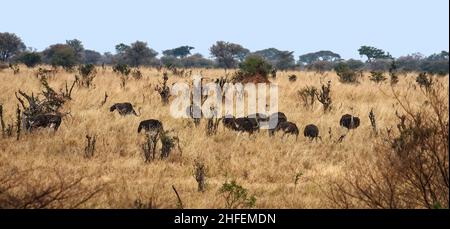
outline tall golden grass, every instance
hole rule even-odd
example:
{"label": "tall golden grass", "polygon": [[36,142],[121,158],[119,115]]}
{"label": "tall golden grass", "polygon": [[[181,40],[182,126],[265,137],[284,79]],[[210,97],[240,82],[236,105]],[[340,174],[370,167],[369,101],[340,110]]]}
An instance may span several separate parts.
{"label": "tall golden grass", "polygon": [[[422,106],[426,101],[415,81],[415,74],[401,75],[397,85],[391,88],[389,81],[379,84],[372,82],[367,74],[358,85],[340,83],[334,71],[318,74],[311,72],[279,72],[276,80],[271,80],[279,85],[279,110],[285,113],[289,120],[297,124],[301,133],[306,125],[313,123],[319,127],[323,141],[310,141],[302,136],[298,138],[277,136],[270,138],[266,130],[251,136],[236,133],[221,126],[217,135],[209,137],[205,134],[206,123],[203,119],[198,128],[189,120],[171,118],[168,106],[162,106],[159,94],[153,89],[162,78],[162,73],[148,67],[141,70],[144,76],[141,80],[130,79],[124,89],[120,85],[120,78],[109,68],[103,70],[99,68],[97,76],[94,80],[95,87],[89,89],[75,87],[72,95],[73,99],[64,105],[64,111],[70,111],[71,116],[66,116],[57,132],[42,130],[22,135],[19,141],[14,138],[0,138],[0,164],[19,171],[30,169],[52,169],[74,175],[89,176],[82,184],[86,187],[105,185],[102,191],[78,207],[87,208],[134,208],[136,201],[148,203],[157,208],[177,208],[177,197],[172,189],[172,184],[176,187],[185,208],[222,208],[226,205],[218,191],[225,181],[235,180],[257,197],[256,208],[326,208],[333,207],[324,192],[331,181],[347,174],[351,169],[352,162],[369,158],[375,154],[380,139],[374,135],[368,116],[371,109],[375,112],[378,129],[383,132],[397,124],[396,111],[401,109],[393,94],[393,90],[401,97],[411,102],[413,106]],[[162,120],[165,129],[173,129],[180,139],[181,155],[176,148],[168,160],[156,160],[150,163],[144,163],[141,145],[145,137],[136,132],[140,121],[151,118]],[[14,95],[19,89],[28,93],[39,93],[42,89],[39,81],[35,76],[36,69],[26,69],[23,65],[19,74],[15,75],[8,69],[0,72],[0,102],[3,106],[6,125],[15,122],[15,114],[18,102]],[[324,114],[321,104],[317,102],[311,109],[304,107],[296,92],[306,86],[320,86],[331,79],[332,85],[333,109]],[[348,134],[342,143],[337,144],[335,140],[348,131],[339,126],[339,118],[345,113],[351,113],[361,118],[361,126]],[[109,107],[116,102],[132,102],[136,109],[141,108],[141,116],[121,117],[118,113],[109,113]],[[198,192],[194,172],[195,160],[201,160],[207,168],[205,192]],[[49,78],[50,87],[58,89],[73,81],[75,73],[68,73],[61,70],[53,77]],[[87,134],[98,136],[94,158],[87,159],[83,155]],[[193,69],[194,74],[202,72],[203,76],[213,78],[224,76],[224,70]],[[170,75],[168,83],[189,82],[191,78],[182,78]],[[34,173],[27,177],[43,181],[48,178],[41,173]],[[448,94],[448,77],[437,78],[444,86]],[[289,82],[288,75],[297,74],[297,82]],[[110,96],[105,105],[101,106],[105,92]]]}

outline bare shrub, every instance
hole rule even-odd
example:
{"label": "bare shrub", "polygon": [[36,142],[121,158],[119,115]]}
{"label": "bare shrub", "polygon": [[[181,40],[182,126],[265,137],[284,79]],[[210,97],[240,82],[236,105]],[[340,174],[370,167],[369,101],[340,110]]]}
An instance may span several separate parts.
{"label": "bare shrub", "polygon": [[20,72],[20,68],[18,64],[11,64],[10,62],[9,67],[10,68],[13,70],[13,74],[15,75],[19,73]]}
{"label": "bare shrub", "polygon": [[46,69],[39,67],[38,71],[36,73],[36,77],[40,79],[49,79],[51,77],[56,75],[57,71],[57,69]]}
{"label": "bare shrub", "polygon": [[96,140],[96,136],[86,135],[86,145],[84,149],[84,154],[85,158],[92,158],[94,156]]}
{"label": "bare shrub", "polygon": [[217,118],[209,118],[207,121],[206,131],[206,135],[208,136],[212,136],[217,134],[218,127],[220,123],[221,119]]}
{"label": "bare shrub", "polygon": [[156,148],[159,137],[159,133],[155,133],[151,132],[146,134],[146,138],[145,142],[141,146],[142,149],[144,154],[144,159],[145,163],[148,163],[155,159],[156,159]]}
{"label": "bare shrub", "polygon": [[[60,110],[67,101],[71,99],[70,92],[67,94],[63,93],[56,93],[54,89],[49,86],[46,78],[41,78],[41,85],[45,88],[42,92],[43,98],[38,97],[40,96],[34,96],[34,94],[29,95],[21,91],[15,93],[15,96],[22,106],[23,110],[22,114],[22,125],[29,128],[29,121],[38,116],[38,115],[55,114],[62,117],[70,113],[61,114]],[[24,100],[24,98],[27,102],[27,105]]]}
{"label": "bare shrub", "polygon": [[295,190],[297,186],[300,180],[300,179],[303,175],[303,174],[302,172],[298,172],[298,174],[297,172],[294,178],[294,184]]}
{"label": "bare shrub", "polygon": [[207,170],[206,172],[206,167],[203,162],[204,161],[198,160],[196,160],[194,164],[194,177],[198,185],[198,191],[200,192],[204,192],[206,188],[206,176]]}
{"label": "bare shrub", "polygon": [[377,135],[378,134],[376,122],[376,117],[374,111],[373,113],[373,108],[372,108],[369,113],[369,119],[371,123],[372,128],[375,135]]}
{"label": "bare shrub", "polygon": [[164,73],[163,76],[163,83],[161,83],[161,86],[159,85],[156,86],[155,89],[160,95],[161,96],[161,100],[163,104],[163,105],[167,105],[169,102],[170,93],[170,89],[167,85],[168,78],[168,74],[166,73]]}
{"label": "bare shrub", "polygon": [[142,79],[143,75],[141,71],[139,69],[135,69],[133,70],[132,70],[131,74],[134,79],[138,80]]}
{"label": "bare shrub", "polygon": [[322,85],[321,90],[316,94],[317,100],[321,103],[322,103],[324,110],[324,112],[327,112],[331,110],[332,99],[331,98],[331,81],[327,81],[329,82],[325,85]]}
{"label": "bare shrub", "polygon": [[64,89],[60,89],[60,93],[64,99],[65,98],[67,100],[72,100],[72,92],[75,85],[77,81],[78,80],[74,80],[74,81],[71,86],[70,88],[70,90],[66,81],[65,86],[65,91],[62,90]]}
{"label": "bare shrub", "polygon": [[298,91],[297,90],[298,97],[302,100],[303,106],[307,108],[311,108],[314,106],[316,98],[317,92],[318,94],[318,90],[316,87],[312,86],[306,86],[306,87]]}
{"label": "bare shrub", "polygon": [[422,72],[416,77],[416,81],[419,85],[421,88],[425,88],[427,90],[431,88],[433,84],[433,81],[432,76],[428,75],[426,72]]}
{"label": "bare shrub", "polygon": [[161,159],[163,159],[168,158],[171,152],[176,145],[178,145],[178,148],[180,149],[180,153],[181,151],[179,144],[179,138],[176,136],[172,136],[168,133],[170,133],[170,131],[165,131],[160,134],[161,144],[162,144],[161,153]]}
{"label": "bare shrub", "polygon": [[449,137],[448,94],[443,87],[434,86],[424,93],[428,104],[418,108],[412,108],[407,100],[405,101],[395,95],[403,110],[404,115],[398,115],[399,121],[396,132],[390,131],[384,135],[384,141],[377,146],[375,157],[371,160],[361,160],[352,165],[354,169],[341,180],[333,182],[327,194],[333,205],[345,208],[357,208],[361,207],[374,208],[449,208],[449,154],[448,147]]}

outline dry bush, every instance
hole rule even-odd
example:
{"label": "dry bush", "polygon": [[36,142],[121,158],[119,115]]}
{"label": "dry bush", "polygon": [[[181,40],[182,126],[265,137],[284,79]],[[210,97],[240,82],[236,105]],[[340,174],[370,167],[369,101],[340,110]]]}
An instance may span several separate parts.
{"label": "dry bush", "polygon": [[38,71],[35,74],[37,78],[42,79],[49,79],[51,77],[56,75],[57,71],[57,69],[47,69],[39,67]]}
{"label": "dry bush", "polygon": [[194,164],[194,177],[198,185],[198,191],[200,192],[204,192],[206,188],[206,176],[207,170],[205,165],[203,161],[199,160],[196,160]]}
{"label": "dry bush", "polygon": [[84,206],[93,198],[98,194],[103,191],[106,185],[105,183],[98,183],[90,186],[83,184],[89,177],[76,175],[72,173],[40,168],[33,168],[25,170],[19,170],[18,168],[4,164],[0,164],[0,209],[27,209],[56,208],[79,208]]}
{"label": "dry bush", "polygon": [[131,74],[134,79],[138,80],[142,79],[143,75],[141,71],[139,69],[135,69],[133,70],[132,70]]}
{"label": "dry bush", "polygon": [[386,80],[388,79],[385,77],[383,72],[377,71],[372,71],[371,73],[370,80],[376,83],[380,83],[385,81]]}
{"label": "dry bush", "polygon": [[331,98],[331,81],[327,81],[329,82],[325,85],[322,85],[321,89],[317,94],[316,92],[317,100],[321,103],[322,103],[324,110],[324,112],[327,112],[331,110],[332,99]]}
{"label": "dry bush", "polygon": [[168,78],[168,74],[166,73],[164,73],[163,76],[163,83],[162,81],[161,85],[162,86],[158,85],[155,87],[155,91],[156,91],[160,94],[161,100],[163,104],[163,105],[167,105],[169,102],[170,93],[170,89],[167,85]]}
{"label": "dry bush", "polygon": [[148,163],[156,159],[156,149],[157,143],[159,139],[159,133],[147,133],[145,142],[141,145],[141,149],[142,149],[144,155],[144,159],[145,163]]}
{"label": "dry bush", "polygon": [[20,68],[18,64],[12,64],[10,62],[9,67],[9,69],[10,67],[12,71],[13,69],[13,74],[15,75],[19,73],[20,72]]}
{"label": "dry bush", "polygon": [[171,136],[170,133],[172,131],[162,131],[164,132],[160,133],[160,138],[162,146],[160,155],[161,159],[165,159],[169,157],[174,147],[177,146],[181,154],[181,150],[179,144],[179,140],[178,136]]}
{"label": "dry bush", "polygon": [[423,88],[427,89],[427,90],[432,87],[433,83],[433,79],[432,76],[429,75],[425,72],[421,72],[416,78],[417,85],[418,83],[420,87]]}
{"label": "dry bush", "polygon": [[90,159],[88,158],[92,158],[94,156],[96,141],[96,135],[92,136],[88,134],[86,136],[86,145],[84,149],[84,157]]}
{"label": "dry bush", "polygon": [[76,81],[80,87],[84,87],[89,88],[92,86],[93,86],[93,81],[97,74],[97,71],[95,65],[91,64],[85,64],[87,65],[82,65],[78,67],[79,76],[77,75],[75,76],[76,80]]}
{"label": "dry bush", "polygon": [[312,108],[314,105],[316,98],[316,94],[318,93],[318,89],[316,87],[312,86],[306,86],[306,87],[302,89],[297,92],[298,96],[301,100],[303,104],[304,107],[308,108]]}
{"label": "dry bush", "polygon": [[256,198],[254,195],[250,195],[247,189],[238,184],[234,179],[233,181],[229,182],[225,182],[219,190],[219,195],[220,193],[223,197],[225,201],[225,208],[229,209],[246,208],[250,208],[254,207],[256,202]]}
{"label": "dry bush", "polygon": [[353,165],[354,169],[341,181],[333,182],[327,195],[336,207],[349,208],[365,207],[370,208],[449,208],[449,155],[448,146],[449,138],[448,93],[444,87],[435,86],[424,92],[427,103],[419,108],[413,108],[408,101],[401,99],[394,93],[403,110],[404,115],[398,115],[399,120],[396,133],[389,131],[383,136],[384,140],[377,148],[373,160],[359,160]]}
{"label": "dry bush", "polygon": [[[24,116],[31,117],[39,114],[54,113],[58,113],[60,109],[67,101],[71,100],[71,93],[72,89],[70,89],[68,93],[64,92],[58,93],[48,85],[47,79],[43,78],[41,80],[41,84],[45,90],[42,90],[42,95],[45,97],[42,99],[38,96],[34,96],[34,94],[29,95],[19,90],[18,94],[15,94],[17,99],[21,104],[24,111]],[[28,106],[25,103],[22,97],[26,99]]]}
{"label": "dry bush", "polygon": [[359,79],[361,75],[357,74],[359,73],[355,71],[350,68],[347,64],[343,63],[339,63],[335,68],[336,74],[338,75],[340,83],[346,83],[355,84],[359,83]]}

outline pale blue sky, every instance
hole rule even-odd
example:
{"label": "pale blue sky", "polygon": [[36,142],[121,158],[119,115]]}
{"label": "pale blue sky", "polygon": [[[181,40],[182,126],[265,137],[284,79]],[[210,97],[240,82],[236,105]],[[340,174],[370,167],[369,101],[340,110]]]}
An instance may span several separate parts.
{"label": "pale blue sky", "polygon": [[362,45],[372,45],[386,50],[396,57],[415,52],[420,52],[427,55],[449,49],[449,0],[311,0],[307,1],[297,0],[167,0],[154,1],[134,0],[78,0],[74,1],[42,0],[37,1],[15,0],[1,0],[1,9],[0,32],[13,32],[20,36],[27,45],[41,50],[52,44],[75,38],[80,39],[88,49],[93,49],[101,52],[114,51],[114,46],[119,43],[130,43],[137,40],[147,41],[149,46],[159,52],[163,50],[183,45],[190,45],[196,47],[195,52],[199,52],[209,57],[209,47],[218,40],[223,40],[238,43],[253,51],[273,47],[283,50],[295,51],[295,56],[309,52],[321,50],[331,50],[341,54],[343,58],[360,58],[356,50]]}

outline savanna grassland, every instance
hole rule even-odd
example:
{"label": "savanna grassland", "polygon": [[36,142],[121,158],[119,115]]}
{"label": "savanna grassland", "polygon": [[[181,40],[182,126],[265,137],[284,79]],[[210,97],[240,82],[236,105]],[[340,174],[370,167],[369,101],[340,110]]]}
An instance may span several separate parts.
{"label": "savanna grassland", "polygon": [[[250,136],[246,134],[239,134],[220,125],[216,135],[210,136],[205,135],[206,121],[202,120],[200,126],[196,127],[191,120],[171,118],[168,106],[162,105],[160,96],[154,87],[162,82],[162,72],[148,68],[141,69],[143,76],[141,80],[129,79],[123,88],[118,74],[112,72],[111,68],[99,68],[92,88],[74,87],[71,100],[64,104],[63,111],[70,112],[63,120],[58,131],[44,129],[28,133],[23,130],[18,141],[15,136],[0,138],[0,163],[4,179],[15,177],[14,185],[8,190],[10,197],[25,197],[37,189],[44,189],[61,180],[74,183],[75,189],[45,207],[114,208],[152,207],[157,208],[177,208],[178,204],[172,185],[176,187],[185,208],[225,208],[223,195],[218,192],[223,183],[234,180],[256,197],[255,208],[337,208],[330,199],[328,191],[332,182],[348,177],[358,162],[374,160],[389,128],[395,132],[399,120],[395,112],[405,113],[398,100],[408,101],[412,109],[419,109],[428,103],[426,96],[416,82],[416,73],[399,75],[399,83],[392,87],[388,81],[379,84],[369,80],[369,72],[362,77],[359,84],[343,84],[334,72],[319,73],[302,71],[294,72],[278,72],[277,78],[269,80],[279,85],[279,110],[285,113],[290,121],[296,123],[301,132],[299,138],[277,136],[271,137],[263,130]],[[15,92],[20,91],[37,95],[42,91],[42,86],[35,74],[38,68],[28,69],[23,66],[17,75],[8,69],[0,71],[0,102],[3,106],[3,116],[6,124],[15,124],[18,101],[15,97]],[[146,136],[136,133],[139,122],[147,119],[158,119],[179,138],[179,147],[174,148],[168,159],[145,163],[141,146]],[[317,102],[311,107],[305,107],[297,92],[306,86],[320,87],[331,80],[332,110],[325,113],[321,103]],[[76,72],[68,73],[59,69],[57,75],[48,78],[49,86],[58,90],[73,82]],[[109,106],[119,102],[131,102],[137,111],[140,107],[141,116],[123,116],[109,112]],[[206,190],[198,193],[194,170],[194,163],[200,161],[206,166]],[[361,126],[349,132],[338,125],[341,116],[348,113],[360,117]],[[323,141],[311,141],[302,136],[303,128],[309,124],[317,124]],[[85,158],[86,135],[97,136],[93,158]],[[224,70],[193,69],[193,75],[202,72],[204,77],[214,79],[224,75]],[[434,78],[445,89],[441,91],[448,109],[448,76]],[[169,85],[175,82],[190,82],[191,78],[183,78],[169,74]],[[378,135],[374,133],[368,114],[372,109],[375,115]],[[93,194],[82,198],[72,205],[73,198],[79,197],[83,192]],[[288,75],[297,74],[298,80],[290,83]],[[345,138],[340,144],[336,141],[345,133]],[[105,92],[109,95],[103,106]],[[355,207],[367,207],[361,203]]]}

